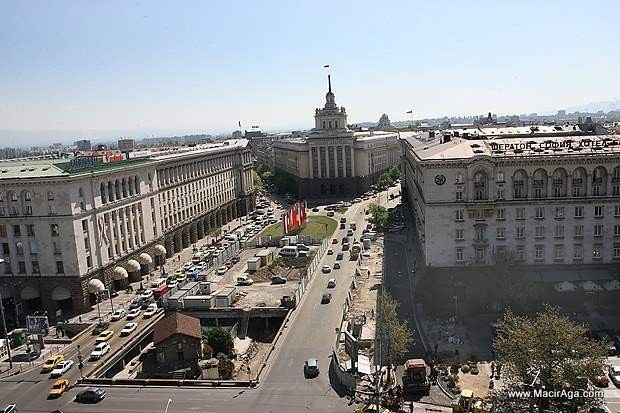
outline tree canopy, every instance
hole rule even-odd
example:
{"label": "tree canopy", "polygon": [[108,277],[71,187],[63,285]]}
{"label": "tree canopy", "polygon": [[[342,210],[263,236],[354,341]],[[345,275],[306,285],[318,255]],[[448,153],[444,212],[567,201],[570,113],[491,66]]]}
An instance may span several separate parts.
{"label": "tree canopy", "polygon": [[378,332],[381,342],[381,360],[382,364],[394,364],[402,362],[401,358],[404,356],[413,342],[413,338],[412,333],[406,323],[401,323],[397,317],[398,302],[394,300],[388,292],[383,291],[378,295],[377,310],[377,324]]}
{"label": "tree canopy", "polygon": [[233,339],[230,333],[226,330],[220,327],[213,327],[215,328],[210,328],[207,334],[207,338],[208,344],[212,347],[214,354],[222,353],[227,356],[231,354],[234,348]]}
{"label": "tree canopy", "polygon": [[[600,404],[600,398],[590,392],[583,392],[591,389],[590,380],[603,373],[606,351],[603,344],[588,337],[586,327],[575,323],[559,313],[558,309],[547,306],[532,318],[515,315],[508,309],[499,324],[493,345],[502,366],[504,389],[498,396],[498,405],[504,404],[509,406],[506,411],[520,411],[535,402],[541,408],[555,407],[563,411],[576,411],[580,408],[594,406]],[[509,398],[508,390],[527,390],[540,389],[557,393],[557,397],[534,398]],[[571,397],[562,391],[578,392],[576,397]]]}
{"label": "tree canopy", "polygon": [[390,218],[389,212],[383,206],[376,204],[371,204],[368,208],[370,216],[371,214],[370,222],[378,227],[383,227],[389,222]]}

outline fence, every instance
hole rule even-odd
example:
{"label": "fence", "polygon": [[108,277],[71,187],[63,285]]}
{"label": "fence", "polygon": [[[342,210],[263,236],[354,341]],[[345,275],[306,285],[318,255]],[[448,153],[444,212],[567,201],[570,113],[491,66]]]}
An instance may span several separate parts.
{"label": "fence", "polygon": [[295,292],[295,305],[297,306],[304,294],[311,277],[317,269],[322,258],[329,244],[329,240],[325,239],[321,244],[313,259],[310,264],[302,273],[299,286]]}

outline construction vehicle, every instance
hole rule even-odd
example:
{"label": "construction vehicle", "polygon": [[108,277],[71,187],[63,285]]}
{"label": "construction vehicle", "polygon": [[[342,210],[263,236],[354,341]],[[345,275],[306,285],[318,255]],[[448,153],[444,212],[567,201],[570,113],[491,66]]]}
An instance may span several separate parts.
{"label": "construction vehicle", "polygon": [[431,386],[428,377],[428,371],[426,363],[423,359],[410,359],[406,361],[404,366],[405,370],[402,378],[403,386],[403,393],[411,395],[413,394],[418,395],[429,395]]}
{"label": "construction vehicle", "polygon": [[350,254],[351,260],[357,260],[361,251],[361,244],[358,242],[354,242],[351,247],[350,250]]}
{"label": "construction vehicle", "polygon": [[452,405],[452,413],[490,413],[491,409],[489,405],[485,404],[484,400],[479,397],[474,397],[473,390],[463,389],[457,402]]}

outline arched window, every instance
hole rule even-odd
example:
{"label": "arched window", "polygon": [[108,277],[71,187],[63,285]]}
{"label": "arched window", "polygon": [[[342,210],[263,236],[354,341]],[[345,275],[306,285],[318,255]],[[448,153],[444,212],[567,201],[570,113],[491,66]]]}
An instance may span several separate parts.
{"label": "arched window", "polygon": [[108,181],[107,187],[108,185],[108,191],[107,191],[110,203],[111,202],[113,202],[115,200],[114,195],[114,189],[113,185],[111,181]]}
{"label": "arched window", "polygon": [[527,198],[527,174],[522,170],[517,170],[513,176],[513,198],[520,199]]}
{"label": "arched window", "polygon": [[127,187],[129,196],[133,196],[134,195],[134,191],[133,178],[131,177],[128,178]]}
{"label": "arched window", "polygon": [[138,195],[140,195],[140,184],[138,176],[135,176],[134,179],[135,193]]}
{"label": "arched window", "polygon": [[127,182],[125,178],[123,178],[121,182],[122,192],[123,199],[124,197],[125,199],[128,195],[127,186]]}
{"label": "arched window", "polygon": [[534,189],[534,198],[545,198],[547,195],[547,172],[543,169],[539,169],[534,172],[534,183],[533,181]]}
{"label": "arched window", "polygon": [[561,168],[557,168],[553,173],[552,177],[553,195],[555,197],[565,197],[567,194],[567,173],[565,169]]}
{"label": "arched window", "polygon": [[0,202],[4,202],[5,200],[5,196],[4,192],[0,192]]}
{"label": "arched window", "polygon": [[474,174],[474,200],[488,200],[488,179],[486,173],[483,171],[479,171]]}
{"label": "arched window", "polygon": [[22,194],[23,201],[28,202],[30,202],[32,200],[32,196],[31,192],[27,191],[24,191]]}
{"label": "arched window", "polygon": [[456,178],[456,182],[457,184],[461,184],[465,181],[463,179],[463,175],[461,173],[457,173]]}
{"label": "arched window", "polygon": [[601,196],[606,195],[607,179],[607,172],[606,168],[600,166],[595,168],[592,175],[592,196]]}
{"label": "arched window", "polygon": [[9,201],[14,202],[18,201],[17,200],[17,196],[15,192],[11,191],[8,192],[8,197]]}
{"label": "arched window", "polygon": [[121,186],[119,181],[117,179],[115,182],[115,195],[116,199],[121,199]]}
{"label": "arched window", "polygon": [[577,197],[586,196],[585,192],[586,180],[587,175],[585,169],[580,167],[575,169],[572,174],[572,178],[573,196]]}

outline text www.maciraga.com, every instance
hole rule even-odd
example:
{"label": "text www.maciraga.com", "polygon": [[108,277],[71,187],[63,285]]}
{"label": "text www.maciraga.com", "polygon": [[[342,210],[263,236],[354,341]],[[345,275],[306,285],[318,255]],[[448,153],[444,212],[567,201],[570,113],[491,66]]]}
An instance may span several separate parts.
{"label": "text www.maciraga.com", "polygon": [[569,399],[580,398],[603,398],[604,394],[602,390],[593,389],[591,390],[553,390],[535,389],[533,390],[514,390],[508,392],[510,398],[548,398],[552,399],[561,398]]}

